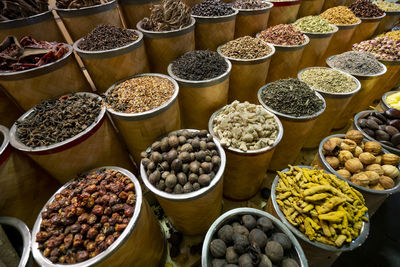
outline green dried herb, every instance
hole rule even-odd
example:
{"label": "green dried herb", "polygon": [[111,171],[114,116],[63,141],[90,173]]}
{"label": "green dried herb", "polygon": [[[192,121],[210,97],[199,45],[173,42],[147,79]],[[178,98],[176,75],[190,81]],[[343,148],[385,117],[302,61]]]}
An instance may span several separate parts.
{"label": "green dried herb", "polygon": [[353,91],[358,87],[358,85],[355,79],[336,70],[332,69],[324,68],[312,68],[302,72],[300,76],[300,80],[308,84],[311,88],[322,91],[332,93],[345,93]]}
{"label": "green dried herb", "polygon": [[335,29],[329,24],[328,20],[322,18],[318,16],[307,16],[297,20],[297,21],[292,24],[299,29],[304,32],[317,33],[326,33],[331,32]]}

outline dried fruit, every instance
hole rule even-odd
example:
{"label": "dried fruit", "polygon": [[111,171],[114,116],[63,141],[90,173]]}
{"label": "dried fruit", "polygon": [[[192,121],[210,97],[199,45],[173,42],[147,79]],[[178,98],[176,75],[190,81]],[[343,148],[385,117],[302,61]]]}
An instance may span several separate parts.
{"label": "dried fruit", "polygon": [[226,259],[215,259],[213,260],[212,261],[212,267],[225,267],[227,263],[225,260]]}
{"label": "dried fruit", "polygon": [[[338,168],[340,163],[338,158],[337,158],[333,156],[328,156],[325,158],[328,163],[331,167],[335,169]],[[350,151],[349,153],[351,154]],[[343,152],[345,152],[344,150]]]}
{"label": "dried fruit", "polygon": [[225,225],[219,229],[218,232],[218,238],[222,240],[227,244],[231,243],[232,241],[233,231],[233,227],[230,225]]}
{"label": "dried fruit", "polygon": [[240,225],[234,225],[233,228],[234,233],[239,234],[241,234],[247,236],[249,235],[249,232],[247,228],[239,224]]}
{"label": "dried fruit", "polygon": [[238,259],[239,257],[237,253],[235,251],[233,247],[233,246],[227,248],[226,255],[225,260],[226,258],[227,263],[231,263],[234,264],[238,263]]}
{"label": "dried fruit", "polygon": [[267,237],[265,233],[262,230],[258,229],[254,229],[250,231],[249,236],[249,242],[252,243],[256,243],[259,247],[263,247],[266,245],[267,241]]}
{"label": "dried fruit", "polygon": [[225,242],[220,239],[214,239],[210,244],[210,250],[213,256],[217,258],[221,258],[225,256],[227,247],[226,246]]}
{"label": "dried fruit", "polygon": [[238,234],[234,234],[234,247],[235,251],[239,254],[242,254],[246,252],[247,251],[250,244],[248,239],[247,236]]}
{"label": "dried fruit", "polygon": [[266,255],[262,254],[260,258],[260,262],[258,266],[259,267],[273,267],[271,260]]}
{"label": "dried fruit", "polygon": [[[341,164],[343,164],[347,161],[355,157],[353,155],[350,151],[344,150],[343,150],[339,152],[338,159]],[[331,166],[333,167],[332,164]]]}
{"label": "dried fruit", "polygon": [[351,173],[347,170],[345,169],[341,169],[336,171],[338,175],[346,179],[349,179],[351,177]]}
{"label": "dried fruit", "polygon": [[295,260],[290,258],[287,258],[282,261],[282,265],[280,266],[285,267],[299,267],[299,265]]}
{"label": "dried fruit", "polygon": [[388,153],[390,154],[384,154],[382,157],[382,164],[387,165],[392,165],[397,166],[399,164],[400,158],[400,157],[394,154]]}
{"label": "dried fruit", "polygon": [[362,163],[366,165],[373,164],[375,162],[376,158],[372,153],[368,152],[364,152],[359,155],[359,159]]}
{"label": "dried fruit", "polygon": [[239,266],[242,267],[253,267],[254,265],[253,266],[253,261],[250,255],[250,254],[247,253],[242,255],[239,258]]}
{"label": "dried fruit", "polygon": [[276,263],[282,260],[284,253],[283,246],[282,248],[281,244],[275,241],[269,241],[266,246],[265,248],[265,252],[266,254],[272,262]]}
{"label": "dried fruit", "polygon": [[356,173],[358,174],[354,174],[350,179],[351,182],[357,185],[367,187],[369,184],[369,180],[368,176],[364,173]]}
{"label": "dried fruit", "polygon": [[383,165],[382,168],[383,171],[385,176],[387,176],[393,179],[397,178],[399,175],[399,169],[396,167],[392,165]]}
{"label": "dried fruit", "polygon": [[356,147],[357,147],[357,145],[354,141],[349,139],[346,139],[341,142],[340,147],[342,150],[346,150],[352,152],[352,153],[354,152]]}
{"label": "dried fruit", "polygon": [[284,250],[290,249],[292,247],[292,243],[286,234],[282,233],[274,233],[272,236],[272,240],[277,242],[280,243]]}
{"label": "dried fruit", "polygon": [[258,228],[259,227],[265,232],[267,232],[273,229],[274,229],[273,223],[272,222],[269,218],[265,217],[260,217],[257,221]]}
{"label": "dried fruit", "polygon": [[385,189],[389,189],[393,188],[395,184],[394,183],[393,179],[389,178],[391,177],[385,176],[381,176],[379,180],[380,185]]}
{"label": "dried fruit", "polygon": [[361,162],[358,158],[354,158],[345,162],[345,167],[349,172],[354,173],[360,172],[363,168],[363,166]]}
{"label": "dried fruit", "polygon": [[375,156],[379,155],[381,153],[381,149],[382,149],[381,145],[377,142],[376,142],[369,141],[364,144],[364,150],[365,152],[369,152],[373,154]]}
{"label": "dried fruit", "polygon": [[373,171],[377,173],[379,175],[383,175],[384,173],[383,169],[382,169],[381,165],[377,164],[370,164],[372,165],[368,165],[365,169],[367,171]]}
{"label": "dried fruit", "polygon": [[348,139],[352,140],[358,144],[362,144],[361,143],[363,139],[363,136],[361,132],[357,130],[351,130],[347,132],[345,138]]}

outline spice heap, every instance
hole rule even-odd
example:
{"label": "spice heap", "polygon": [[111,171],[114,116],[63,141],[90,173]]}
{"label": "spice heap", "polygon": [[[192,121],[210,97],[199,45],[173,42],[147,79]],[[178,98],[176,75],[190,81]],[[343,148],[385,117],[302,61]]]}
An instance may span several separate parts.
{"label": "spice heap", "polygon": [[217,138],[219,139],[222,146],[235,148],[244,151],[253,150],[257,150],[274,145],[275,142],[279,133],[278,121],[260,105],[251,104],[247,102],[241,103],[236,100],[222,109],[213,120],[213,131]]}
{"label": "spice heap", "polygon": [[368,53],[359,52],[355,51],[349,51],[335,56],[329,60],[327,60],[327,63],[330,67],[338,69],[353,75],[375,75],[383,71],[384,68],[374,56]]}
{"label": "spice heap", "polygon": [[381,146],[378,142],[364,142],[362,133],[356,130],[350,130],[344,138],[336,137],[330,138],[323,146],[323,153],[328,164],[336,171],[339,176],[348,180],[357,185],[376,190],[383,190],[393,188],[395,184],[394,182],[400,173],[397,167],[400,161],[400,157],[394,154],[384,153]]}
{"label": "spice heap", "polygon": [[129,79],[116,85],[106,96],[106,100],[107,106],[117,112],[130,113],[140,113],[155,109],[168,101],[173,95],[175,91],[174,84],[170,81],[168,79],[156,76],[142,76]]}
{"label": "spice heap", "polygon": [[186,130],[179,131],[170,133],[167,137],[153,143],[149,152],[142,152],[142,162],[148,177],[149,182],[159,190],[174,194],[179,194],[188,193],[199,190],[201,188],[209,186],[220,168],[221,160],[217,147],[208,131],[204,130],[193,132]]}
{"label": "spice heap", "polygon": [[78,177],[66,188],[55,195],[55,199],[50,203],[46,205],[46,209],[41,215],[42,219],[39,231],[36,236],[36,242],[40,243],[38,247],[45,257],[54,263],[69,264],[81,262],[96,256],[105,250],[115,242],[126,228],[134,213],[136,201],[135,187],[130,178],[119,172],[111,169],[102,169]]}
{"label": "spice heap", "polygon": [[375,17],[379,17],[385,14],[386,13],[382,10],[376,5],[368,0],[357,0],[349,6],[349,7],[354,14],[358,17],[370,18]]}
{"label": "spice heap", "polygon": [[224,56],[236,59],[255,59],[263,57],[269,55],[272,51],[270,47],[264,42],[257,38],[252,37],[248,36],[244,36],[231,41],[221,46],[220,51]]}
{"label": "spice heap", "polygon": [[131,30],[120,28],[112,25],[108,25],[100,24],[90,33],[81,40],[78,45],[78,48],[83,50],[90,51],[96,51],[107,50],[122,47],[137,40],[138,36],[136,32]]}
{"label": "spice heap", "polygon": [[288,236],[280,231],[279,226],[275,225],[269,218],[247,214],[240,217],[238,215],[234,221],[227,222],[218,229],[213,239],[210,243],[209,249],[213,257],[212,266],[258,266],[263,267],[271,266],[300,267],[299,263],[296,261],[297,255],[291,241]]}
{"label": "spice heap", "polygon": [[113,0],[56,0],[56,7],[60,9],[65,9],[80,8],[103,4],[109,2]]}
{"label": "spice heap", "polygon": [[324,108],[324,102],[315,94],[317,93],[305,83],[296,79],[283,79],[271,83],[266,87],[265,87],[261,93],[261,99],[265,104],[267,106],[275,111],[288,115],[297,117],[314,115]]}
{"label": "spice heap", "polygon": [[348,7],[344,6],[338,6],[336,7],[330,8],[325,11],[321,14],[319,16],[327,20],[328,20],[329,23],[337,25],[349,25],[357,23],[359,20],[355,15]]}
{"label": "spice heap", "polygon": [[270,27],[260,33],[258,36],[261,40],[277,45],[295,46],[304,44],[306,41],[305,36],[301,32],[301,31],[296,28],[292,25],[286,24],[281,24],[274,26]]}
{"label": "spice heap", "polygon": [[365,206],[365,201],[361,193],[349,186],[349,184],[338,179],[335,175],[324,173],[324,170],[302,168],[290,166],[290,170],[285,172],[278,172],[279,178],[276,190],[276,200],[286,219],[294,226],[306,235],[309,239],[329,245],[340,247],[344,244],[350,243],[359,236],[364,221],[368,220],[365,215],[368,209]]}
{"label": "spice heap", "polygon": [[379,0],[377,1],[373,1],[372,3],[376,5],[382,10],[386,12],[400,11],[400,4],[395,4],[397,3],[390,2]]}
{"label": "spice heap", "polygon": [[330,93],[346,93],[351,92],[358,88],[358,85],[355,79],[350,76],[333,69],[323,68],[311,68],[302,72],[300,76],[300,80],[308,84],[313,89]]}
{"label": "spice heap", "polygon": [[34,68],[54,62],[64,57],[65,54],[69,52],[69,49],[67,45],[63,43],[41,41],[37,41],[29,36],[22,37],[19,42],[15,36],[8,36],[0,45],[0,72],[9,71],[20,71]]}
{"label": "spice heap", "polygon": [[370,40],[363,41],[357,44],[353,44],[353,49],[357,51],[370,53],[375,56],[376,59],[380,60],[393,61],[400,60],[400,40],[394,40],[393,38],[385,36],[380,36]]}
{"label": "spice heap", "polygon": [[228,67],[228,65],[224,58],[217,53],[212,51],[204,50],[194,50],[186,53],[174,61],[172,63],[172,72],[178,77],[182,79],[194,81],[198,81],[212,79],[217,77],[225,73]]}
{"label": "spice heap", "polygon": [[49,10],[49,5],[48,0],[2,0],[0,3],[0,21],[5,21],[18,19],[28,17],[39,14],[45,12]]}
{"label": "spice heap", "polygon": [[317,33],[328,33],[333,31],[334,30],[327,20],[318,16],[308,16],[295,20],[297,21],[293,23],[294,26],[304,32]]}
{"label": "spice heap", "polygon": [[151,13],[149,18],[145,17],[142,22],[143,29],[156,32],[163,31],[168,31],[177,30],[181,29],[190,25],[191,21],[191,11],[189,7],[185,5],[182,1],[178,0],[164,0],[159,4],[154,5],[151,9]]}
{"label": "spice heap", "polygon": [[367,112],[357,120],[357,124],[369,137],[373,138],[381,143],[394,148],[400,149],[400,110],[392,108],[385,111],[380,112],[376,111]]}
{"label": "spice heap", "polygon": [[192,14],[196,16],[214,17],[225,16],[235,13],[231,6],[230,4],[222,2],[223,1],[217,0],[206,0],[192,7]]}
{"label": "spice heap", "polygon": [[77,94],[69,94],[56,99],[46,100],[34,107],[32,112],[25,118],[16,122],[17,127],[16,132],[16,136],[19,141],[25,145],[33,148],[43,146],[47,146],[64,141],[77,135],[93,124],[97,119],[101,111],[102,105],[101,99],[92,97],[87,95]]}
{"label": "spice heap", "polygon": [[398,31],[391,31],[384,34],[384,36],[393,38],[393,39],[397,41],[400,40],[400,30],[396,30]]}
{"label": "spice heap", "polygon": [[232,7],[236,9],[242,9],[249,10],[258,9],[262,9],[267,7],[270,6],[261,0],[237,0],[233,3]]}
{"label": "spice heap", "polygon": [[387,105],[398,110],[400,110],[400,92],[396,92],[396,93],[391,94],[387,96],[385,101]]}

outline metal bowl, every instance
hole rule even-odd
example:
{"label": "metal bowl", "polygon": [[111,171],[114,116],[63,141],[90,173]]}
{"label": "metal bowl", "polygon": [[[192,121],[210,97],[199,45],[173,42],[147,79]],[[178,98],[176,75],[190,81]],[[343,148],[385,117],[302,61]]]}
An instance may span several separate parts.
{"label": "metal bowl", "polygon": [[390,95],[394,94],[395,93],[399,93],[399,91],[390,91],[382,95],[381,102],[380,100],[380,105],[384,111],[385,111],[391,108],[386,102],[386,98]]}

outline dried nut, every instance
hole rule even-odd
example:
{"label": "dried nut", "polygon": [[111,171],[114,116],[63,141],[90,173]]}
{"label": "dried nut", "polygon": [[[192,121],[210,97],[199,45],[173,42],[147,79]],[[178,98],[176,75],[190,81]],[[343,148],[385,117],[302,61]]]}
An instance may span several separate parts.
{"label": "dried nut", "polygon": [[367,171],[373,171],[377,173],[379,175],[383,175],[384,173],[383,169],[382,169],[381,165],[377,164],[370,164],[372,165],[368,165],[365,169]]}
{"label": "dried nut", "polygon": [[385,176],[387,176],[393,179],[397,178],[399,174],[399,169],[396,167],[392,165],[383,165],[382,168]]}
{"label": "dried nut", "polygon": [[363,164],[367,165],[372,164],[374,163],[376,159],[374,155],[369,152],[364,152],[359,155],[359,158],[360,160]]}
{"label": "dried nut", "polygon": [[344,150],[343,150],[339,152],[338,158],[340,163],[343,164],[347,161],[351,159],[353,159],[353,155],[350,151]]}
{"label": "dried nut", "polygon": [[391,177],[385,176],[381,176],[379,182],[384,189],[389,189],[393,188],[395,184],[394,183],[393,179],[389,178]]}
{"label": "dried nut", "polygon": [[328,156],[327,155],[326,160],[331,167],[335,169],[338,168],[340,163],[339,164],[339,159],[333,156]]}
{"label": "dried nut", "polygon": [[360,186],[367,187],[369,184],[369,179],[367,175],[363,172],[362,173],[358,173],[353,175],[350,179],[351,182],[355,184]]}
{"label": "dried nut", "polygon": [[377,190],[385,190],[385,188],[379,183],[373,186],[370,186],[370,189]]}
{"label": "dried nut", "polygon": [[359,146],[357,146],[354,152],[354,156],[357,157],[359,157],[360,154],[363,153],[363,149]]}
{"label": "dried nut", "polygon": [[382,156],[379,155],[378,157],[377,155],[374,163],[377,164],[381,165],[382,160]]}
{"label": "dried nut", "polygon": [[347,170],[346,169],[342,169],[337,171],[336,171],[338,175],[346,179],[349,179],[351,177],[351,173]]}
{"label": "dried nut", "polygon": [[345,139],[340,145],[340,147],[342,150],[346,150],[352,152],[354,152],[356,147],[357,147],[357,145],[354,141],[349,139]]}
{"label": "dried nut", "polygon": [[382,147],[381,146],[378,142],[369,141],[364,144],[364,150],[365,152],[369,152],[373,154],[375,156],[379,155],[381,152]]}
{"label": "dried nut", "polygon": [[351,130],[347,132],[345,137],[347,138],[345,139],[349,139],[352,140],[358,144],[360,144],[362,142],[363,138],[363,136],[361,132],[357,130]]}
{"label": "dried nut", "polygon": [[364,173],[368,176],[369,180],[369,185],[376,185],[379,181],[380,176],[375,172],[371,171],[365,171]]}
{"label": "dried nut", "polygon": [[345,168],[352,173],[356,173],[361,171],[363,169],[363,165],[359,159],[358,158],[354,158],[345,162]]}
{"label": "dried nut", "polygon": [[400,158],[400,157],[394,154],[388,153],[390,154],[384,154],[382,157],[382,164],[385,165],[392,165],[397,166],[399,164]]}

